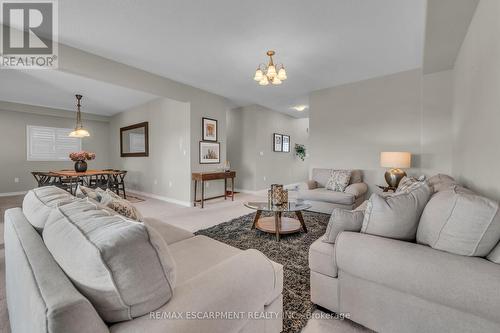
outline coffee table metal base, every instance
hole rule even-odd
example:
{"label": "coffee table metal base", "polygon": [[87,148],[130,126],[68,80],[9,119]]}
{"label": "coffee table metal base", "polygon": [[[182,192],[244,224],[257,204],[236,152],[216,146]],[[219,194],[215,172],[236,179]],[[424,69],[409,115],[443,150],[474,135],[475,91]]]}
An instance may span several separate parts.
{"label": "coffee table metal base", "polygon": [[282,212],[275,212],[275,217],[266,217],[260,218],[261,211],[257,211],[252,228],[256,228],[264,232],[275,234],[278,241],[280,240],[280,234],[287,234],[299,232],[302,230],[307,233],[307,230],[301,212],[299,211],[296,212],[298,219],[291,218],[287,217],[282,217]]}

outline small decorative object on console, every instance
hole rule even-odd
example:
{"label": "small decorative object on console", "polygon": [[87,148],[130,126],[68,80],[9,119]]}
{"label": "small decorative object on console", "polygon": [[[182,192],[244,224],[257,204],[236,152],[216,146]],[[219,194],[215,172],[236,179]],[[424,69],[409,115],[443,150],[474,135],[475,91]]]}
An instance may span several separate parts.
{"label": "small decorative object on console", "polygon": [[83,172],[87,171],[87,165],[86,161],[95,159],[95,153],[91,152],[84,151],[80,151],[78,152],[74,152],[70,153],[69,158],[73,161],[75,162],[74,168],[76,172]]}

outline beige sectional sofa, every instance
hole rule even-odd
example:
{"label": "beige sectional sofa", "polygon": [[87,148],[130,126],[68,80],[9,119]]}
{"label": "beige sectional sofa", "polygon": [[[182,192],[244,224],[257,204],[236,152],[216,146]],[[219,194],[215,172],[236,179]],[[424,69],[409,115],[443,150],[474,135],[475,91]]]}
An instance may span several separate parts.
{"label": "beige sectional sofa", "polygon": [[357,232],[341,232],[337,237],[334,244],[325,242],[321,237],[310,246],[309,256],[312,302],[337,313],[349,313],[352,320],[379,332],[500,332],[500,246],[499,240],[500,214],[497,203],[476,195],[462,188],[453,187],[441,189],[430,198],[420,219],[415,241],[403,241]]}
{"label": "beige sectional sofa", "polygon": [[350,182],[344,192],[339,192],[328,190],[325,187],[331,174],[333,169],[314,168],[312,171],[312,176],[310,180],[299,185],[298,199],[303,200],[307,200],[312,206],[309,210],[322,213],[331,214],[334,208],[341,208],[351,210],[360,205],[365,199],[368,188],[367,184],[363,183],[363,179],[361,170],[353,170],[351,176]]}
{"label": "beige sectional sofa", "polygon": [[[26,197],[22,208],[8,209],[5,214],[5,244],[7,303],[12,332],[49,332],[54,333],[93,332],[282,332],[282,304],[283,268],[255,250],[242,251],[204,236],[198,236],[155,219],[148,219],[144,224],[127,220],[111,213],[84,199],[77,199],[58,189],[50,187],[31,191]],[[153,283],[166,288],[152,287]],[[166,289],[173,287],[172,294]],[[104,321],[102,314],[110,321]],[[220,316],[234,316],[227,319]],[[252,317],[251,313],[261,313]],[[112,284],[107,284],[111,277]]]}

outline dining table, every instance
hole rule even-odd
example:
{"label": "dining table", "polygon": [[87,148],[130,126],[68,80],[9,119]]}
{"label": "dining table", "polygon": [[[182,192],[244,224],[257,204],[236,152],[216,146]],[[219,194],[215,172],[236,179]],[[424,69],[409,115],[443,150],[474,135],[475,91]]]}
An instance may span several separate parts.
{"label": "dining table", "polygon": [[[93,183],[101,182],[107,188],[111,188],[116,177],[123,174],[124,172],[120,170],[115,170],[108,169],[104,170],[88,170],[83,172],[79,172],[72,170],[52,170],[46,173],[42,174],[49,178],[59,179],[60,182],[65,184],[67,189],[71,194],[75,194],[78,184],[81,184],[85,186],[92,187]],[[120,180],[123,182],[123,179]]]}

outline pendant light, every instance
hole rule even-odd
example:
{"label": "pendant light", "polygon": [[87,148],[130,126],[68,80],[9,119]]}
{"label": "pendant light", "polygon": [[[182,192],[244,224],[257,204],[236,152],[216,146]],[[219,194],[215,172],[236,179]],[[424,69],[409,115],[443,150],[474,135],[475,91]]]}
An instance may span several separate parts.
{"label": "pendant light", "polygon": [[83,127],[81,119],[81,112],[80,107],[81,109],[81,103],[82,95],[77,94],[76,96],[77,102],[77,112],[76,125],[74,131],[73,131],[68,135],[71,137],[79,138],[88,137],[90,136],[89,132],[85,129]]}
{"label": "pendant light", "polygon": [[259,85],[264,86],[268,85],[270,83],[273,85],[280,85],[283,81],[287,79],[287,75],[283,63],[277,66],[274,64],[273,57],[276,51],[270,50],[266,53],[269,58],[269,62],[268,65],[262,64],[258,67],[256,71],[254,76],[254,80],[258,82]]}

